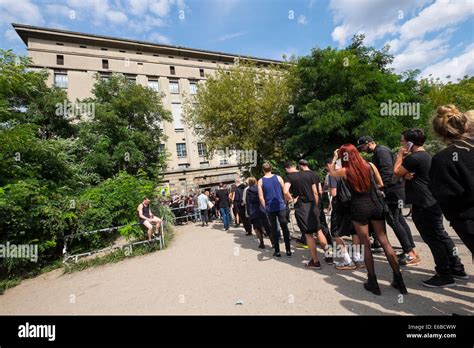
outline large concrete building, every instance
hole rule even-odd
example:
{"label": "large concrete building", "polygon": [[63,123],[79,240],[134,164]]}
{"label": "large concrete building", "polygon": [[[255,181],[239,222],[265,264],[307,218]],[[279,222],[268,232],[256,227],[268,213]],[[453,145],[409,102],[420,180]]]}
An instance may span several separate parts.
{"label": "large concrete building", "polygon": [[[200,188],[216,186],[220,182],[233,182],[239,175],[239,167],[235,156],[216,155],[209,159],[205,142],[195,136],[194,132],[181,122],[181,112],[182,104],[187,95],[194,94],[199,84],[205,82],[207,76],[214,73],[218,67],[227,68],[233,64],[238,55],[117,38],[18,24],[11,24],[27,46],[28,55],[32,60],[31,69],[45,69],[49,74],[47,84],[56,85],[67,90],[68,100],[73,101],[90,97],[97,73],[104,79],[112,73],[121,73],[135,83],[150,87],[164,94],[163,105],[172,112],[173,122],[164,122],[161,126],[166,136],[162,149],[168,154],[167,169],[164,174],[164,183],[169,186],[170,191],[179,194]],[[253,60],[262,67],[279,61],[249,57],[241,57]]]}

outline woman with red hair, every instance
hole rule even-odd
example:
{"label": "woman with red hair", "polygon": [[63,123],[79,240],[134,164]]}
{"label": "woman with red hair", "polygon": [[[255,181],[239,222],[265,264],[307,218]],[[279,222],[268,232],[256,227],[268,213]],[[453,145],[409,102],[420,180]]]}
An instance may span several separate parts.
{"label": "woman with red hair", "polygon": [[[375,268],[370,246],[369,229],[369,222],[374,229],[378,240],[384,250],[388,261],[393,271],[393,281],[391,285],[403,294],[407,293],[401,273],[396,255],[386,236],[384,210],[379,188],[383,186],[383,182],[377,169],[373,164],[364,160],[359,153],[355,146],[351,144],[346,144],[334,151],[333,163],[329,165],[330,176],[341,177],[347,182],[350,190],[351,198],[352,222],[364,248],[364,259],[366,267],[368,271],[368,282],[363,284],[365,289],[377,295],[381,294],[375,273]],[[342,168],[335,170],[335,163],[337,159],[341,160]]]}

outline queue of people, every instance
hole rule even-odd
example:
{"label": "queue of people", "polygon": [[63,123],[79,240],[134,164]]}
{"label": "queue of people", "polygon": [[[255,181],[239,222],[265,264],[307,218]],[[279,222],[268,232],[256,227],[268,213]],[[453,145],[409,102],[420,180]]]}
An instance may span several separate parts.
{"label": "queue of people", "polygon": [[[295,220],[301,234],[299,241],[309,251],[311,258],[306,267],[318,270],[323,268],[318,256],[317,243],[323,249],[325,263],[341,271],[367,268],[367,280],[364,284],[365,289],[377,295],[382,295],[377,279],[373,255],[375,242],[383,251],[394,276],[391,285],[402,294],[408,293],[400,267],[416,267],[423,261],[418,253],[410,227],[402,214],[402,208],[407,204],[412,206],[412,220],[423,241],[430,249],[435,265],[435,274],[421,283],[425,286],[434,288],[456,286],[456,280],[468,279],[457,248],[443,226],[443,215],[472,254],[474,242],[474,112],[461,113],[454,105],[440,106],[432,122],[434,132],[438,134],[447,147],[432,157],[424,148],[426,136],[422,129],[414,128],[404,131],[400,137],[401,147],[395,157],[389,148],[378,143],[370,136],[360,137],[356,144],[344,144],[334,151],[333,156],[324,163],[327,174],[325,181],[329,195],[329,225],[323,207],[323,186],[318,175],[310,170],[308,162],[303,159],[298,162],[288,161],[284,164],[285,174],[284,178],[272,172],[272,166],[268,163],[262,164],[262,178],[248,177],[244,182],[236,181],[230,190],[221,182],[215,194],[205,190],[196,198],[203,226],[208,224],[208,216],[213,215],[222,220],[225,232],[229,230],[233,215],[236,228],[242,224],[248,236],[254,231],[258,239],[258,248],[265,249],[265,237],[269,237],[274,257],[281,258],[280,239],[282,234],[287,258],[292,256],[289,225],[289,206],[294,207]],[[402,252],[397,255],[387,236],[386,224],[390,226],[401,246]],[[361,152],[373,154],[370,163],[361,156]]]}

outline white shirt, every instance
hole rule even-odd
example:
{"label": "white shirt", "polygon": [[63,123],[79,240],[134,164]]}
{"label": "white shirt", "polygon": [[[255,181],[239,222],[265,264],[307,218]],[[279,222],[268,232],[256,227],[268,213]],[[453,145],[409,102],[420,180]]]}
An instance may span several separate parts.
{"label": "white shirt", "polygon": [[207,210],[208,208],[208,204],[209,200],[207,196],[203,193],[201,193],[198,197],[198,208],[201,210]]}

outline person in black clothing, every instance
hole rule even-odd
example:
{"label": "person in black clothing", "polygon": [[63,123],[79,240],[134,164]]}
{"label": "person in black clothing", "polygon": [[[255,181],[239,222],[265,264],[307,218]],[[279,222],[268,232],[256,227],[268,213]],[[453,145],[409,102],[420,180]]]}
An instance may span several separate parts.
{"label": "person in black clothing", "polygon": [[[298,166],[301,172],[302,171],[308,172],[313,181],[315,182],[318,194],[319,199],[318,200],[318,208],[319,212],[320,228],[325,239],[319,239],[321,243],[321,240],[328,245],[332,245],[333,242],[326,219],[326,216],[324,210],[322,192],[322,187],[320,181],[319,175],[310,170],[308,161],[302,159],[298,162]],[[328,260],[332,260],[331,253],[329,249],[326,256]],[[331,265],[331,261],[327,261],[330,263]],[[306,240],[306,238],[303,239]]]}
{"label": "person in black clothing", "polygon": [[436,274],[431,278],[422,282],[425,287],[450,287],[455,285],[454,277],[461,279],[467,278],[463,265],[457,255],[456,249],[452,240],[444,229],[441,208],[428,187],[431,162],[431,157],[423,147],[426,137],[422,129],[413,128],[403,132],[401,139],[402,147],[398,153],[394,168],[394,174],[403,178],[407,173],[412,173],[413,178],[405,183],[406,201],[412,204],[412,217],[416,227],[425,243],[429,246],[435,261]]}
{"label": "person in black clothing", "polygon": [[[343,178],[339,177],[334,177],[328,174],[327,176],[328,186],[328,190],[331,197],[330,203],[331,209],[331,217],[330,231],[336,242],[336,254],[344,260],[341,262],[335,262],[335,268],[339,270],[351,270],[365,267],[364,263],[362,259],[360,249],[361,251],[360,243],[361,244],[351,220],[351,209],[350,202],[342,202],[338,196],[338,189],[341,190],[341,185],[346,185]],[[343,236],[351,236],[353,241],[352,248],[352,260],[343,238]],[[325,170],[329,173],[330,169],[329,167],[332,163],[332,158],[325,160]],[[338,168],[336,163],[336,169]]]}
{"label": "person in black clothing", "polygon": [[245,213],[245,208],[243,204],[243,193],[246,187],[245,183],[240,183],[237,187],[234,193],[234,202],[233,200],[234,209],[236,212],[240,222],[242,223],[246,232],[247,232],[246,235],[252,235],[252,227],[250,222]]}
{"label": "person in black clothing", "polygon": [[272,241],[271,228],[267,216],[263,208],[260,203],[258,195],[258,190],[257,181],[255,177],[249,177],[248,180],[249,187],[246,191],[246,204],[247,214],[252,225],[260,242],[259,248],[263,249],[265,248],[264,241],[264,231],[269,237]]}
{"label": "person in black clothing", "polygon": [[[289,161],[284,165],[287,175],[284,180],[284,191],[285,201],[294,201],[295,216],[298,226],[303,234],[305,233],[307,243],[312,259],[306,266],[316,269],[322,269],[318,259],[316,245],[315,241],[313,237],[313,233],[317,233],[319,238],[322,233],[320,228],[318,202],[319,199],[315,181],[310,172],[306,171],[298,171],[293,162]],[[320,241],[324,251],[329,246]]]}
{"label": "person in black clothing", "polygon": [[411,231],[401,211],[405,200],[404,187],[402,179],[394,176],[393,171],[394,160],[393,155],[390,149],[380,144],[376,144],[372,138],[368,136],[362,136],[357,142],[359,150],[373,154],[372,162],[378,169],[384,184],[383,191],[385,195],[385,200],[393,216],[393,220],[389,225],[393,230],[403,249],[403,253],[399,255],[399,261],[400,265],[417,266],[421,261],[415,250],[415,245]]}
{"label": "person in black clothing", "polygon": [[[377,295],[381,294],[375,273],[375,269],[373,257],[370,248],[370,241],[369,237],[368,224],[372,224],[378,239],[384,251],[393,272],[393,279],[391,286],[399,290],[401,294],[406,294],[407,290],[404,283],[396,255],[386,236],[384,212],[383,203],[378,189],[383,186],[383,182],[377,169],[373,164],[364,160],[360,155],[356,148],[351,144],[346,144],[334,151],[333,163],[329,166],[330,174],[335,177],[343,177],[347,182],[350,190],[351,198],[352,221],[360,240],[364,247],[364,259],[368,273],[368,281],[364,285],[365,289]],[[342,168],[335,170],[335,164],[337,159],[341,160]]]}
{"label": "person in black clothing", "polygon": [[230,204],[229,193],[227,189],[225,187],[223,183],[219,183],[219,188],[216,192],[216,199],[219,205],[219,210],[224,226],[224,230],[228,232],[230,225]]}
{"label": "person in black clothing", "polygon": [[429,187],[434,196],[438,201],[445,217],[467,247],[474,255],[474,135],[472,131],[474,123],[470,124],[468,116],[462,113],[453,105],[438,106],[437,114],[433,119],[432,124],[434,130],[448,146],[443,150],[433,156],[429,175],[430,177]]}
{"label": "person in black clothing", "polygon": [[142,202],[137,208],[137,212],[139,220],[139,224],[143,225],[147,228],[148,236],[148,240],[152,240],[152,234],[153,224],[155,224],[155,232],[158,236],[159,232],[160,225],[162,221],[161,219],[153,215],[150,208],[150,199],[147,197],[145,197]]}

